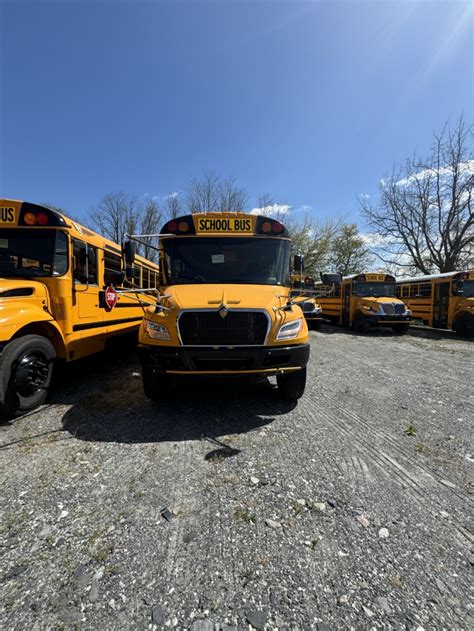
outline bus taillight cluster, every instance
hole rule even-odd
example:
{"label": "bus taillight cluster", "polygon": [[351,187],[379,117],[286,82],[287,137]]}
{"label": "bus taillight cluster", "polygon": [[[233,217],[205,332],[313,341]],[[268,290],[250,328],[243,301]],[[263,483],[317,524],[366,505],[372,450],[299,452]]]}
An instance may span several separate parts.
{"label": "bus taillight cluster", "polygon": [[32,226],[34,225],[45,226],[49,224],[49,217],[47,213],[43,212],[26,212],[23,217],[23,222],[27,225]]}

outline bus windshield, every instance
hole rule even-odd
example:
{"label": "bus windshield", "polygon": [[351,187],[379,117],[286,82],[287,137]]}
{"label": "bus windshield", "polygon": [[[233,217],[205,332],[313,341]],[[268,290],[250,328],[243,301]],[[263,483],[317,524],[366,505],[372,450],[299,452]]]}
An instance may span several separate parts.
{"label": "bus windshield", "polygon": [[63,275],[67,270],[67,237],[62,231],[39,229],[25,229],[6,229],[0,230],[0,277],[6,278],[10,277],[29,278]]}
{"label": "bus windshield", "polygon": [[162,243],[164,251],[166,273],[169,284],[212,283],[260,284],[290,286],[289,264],[291,244],[288,240],[265,238],[243,237],[187,237],[163,239]]}
{"label": "bus windshield", "polygon": [[474,280],[465,280],[467,281],[463,281],[461,288],[461,295],[466,298],[470,298],[474,297]]}
{"label": "bus windshield", "polygon": [[354,291],[355,295],[364,297],[395,297],[395,283],[371,282],[356,282]]}

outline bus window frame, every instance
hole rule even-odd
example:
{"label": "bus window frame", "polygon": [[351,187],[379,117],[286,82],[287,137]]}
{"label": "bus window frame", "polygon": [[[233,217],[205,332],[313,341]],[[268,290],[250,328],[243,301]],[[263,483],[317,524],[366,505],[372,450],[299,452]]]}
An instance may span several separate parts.
{"label": "bus window frame", "polygon": [[[71,267],[71,260],[72,258],[71,253],[71,249],[69,239],[69,234],[64,230],[56,230],[55,242],[54,249],[53,258],[53,262],[51,278],[60,278],[66,275],[69,271]],[[64,272],[60,274],[55,274],[54,271],[55,259],[59,233],[63,234],[65,238],[66,248],[66,268]]]}
{"label": "bus window frame", "polygon": [[[98,287],[99,285],[99,274],[98,255],[99,247],[91,244],[86,241],[72,236],[72,257],[73,259],[72,278],[74,285],[78,285]],[[74,247],[75,243],[82,244],[85,246],[86,262],[86,281],[80,280],[75,277],[77,266],[76,257],[74,252],[75,248]],[[95,254],[95,282],[89,282],[89,249],[93,250]]]}
{"label": "bus window frame", "polygon": [[[102,284],[105,286],[113,285],[115,287],[123,287],[123,260],[121,256],[117,253],[106,247],[102,250],[103,254],[103,267]],[[116,257],[120,262],[120,271],[112,270],[110,268],[106,269],[106,256],[108,255],[112,257]],[[119,282],[110,281],[106,280],[106,273],[117,276]]]}

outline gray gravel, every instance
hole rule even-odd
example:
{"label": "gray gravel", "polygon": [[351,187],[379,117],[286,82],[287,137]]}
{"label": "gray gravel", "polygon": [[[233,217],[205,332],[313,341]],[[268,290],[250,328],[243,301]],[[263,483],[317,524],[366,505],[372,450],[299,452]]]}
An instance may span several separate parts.
{"label": "gray gravel", "polygon": [[192,629],[196,631],[256,629],[473,629],[474,623],[469,587],[474,554],[472,529],[474,382],[474,344],[453,338],[396,337],[386,332],[357,336],[332,327],[312,335],[312,350],[307,391],[296,407],[279,401],[269,381],[183,381],[177,399],[154,405],[143,397],[136,359],[96,358],[65,369],[49,404],[36,412],[0,426],[1,546],[0,628],[5,629]]}

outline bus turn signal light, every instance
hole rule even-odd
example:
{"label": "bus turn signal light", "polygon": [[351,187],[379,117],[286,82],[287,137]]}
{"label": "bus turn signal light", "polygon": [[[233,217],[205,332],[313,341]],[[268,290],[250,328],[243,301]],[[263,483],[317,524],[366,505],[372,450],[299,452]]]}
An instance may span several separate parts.
{"label": "bus turn signal light", "polygon": [[24,220],[25,224],[30,225],[35,225],[36,223],[36,216],[34,213],[28,212],[24,215]]}

